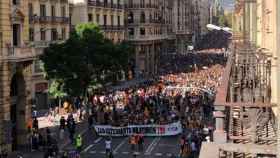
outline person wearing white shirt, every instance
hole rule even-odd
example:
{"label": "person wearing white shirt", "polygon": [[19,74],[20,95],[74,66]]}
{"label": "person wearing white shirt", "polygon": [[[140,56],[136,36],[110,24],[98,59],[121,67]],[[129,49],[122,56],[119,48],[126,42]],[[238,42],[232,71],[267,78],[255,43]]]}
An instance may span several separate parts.
{"label": "person wearing white shirt", "polygon": [[111,140],[109,137],[105,142],[105,147],[107,155],[108,154],[111,152]]}

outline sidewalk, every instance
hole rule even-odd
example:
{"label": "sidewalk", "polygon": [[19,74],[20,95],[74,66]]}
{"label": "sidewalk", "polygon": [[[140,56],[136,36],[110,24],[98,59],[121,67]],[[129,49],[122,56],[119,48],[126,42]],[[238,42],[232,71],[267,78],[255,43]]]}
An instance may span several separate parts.
{"label": "sidewalk", "polygon": [[[51,118],[46,115],[47,111],[45,112],[40,112],[40,114],[38,116],[39,131],[44,135],[47,127],[49,128],[54,139],[55,138],[57,140],[59,149],[60,151],[64,149],[67,146],[71,146],[71,143],[68,137],[68,133],[66,130],[64,140],[59,140],[59,121],[62,115],[63,116],[66,118],[67,118],[68,114],[58,115],[54,118],[54,117]],[[25,158],[43,158],[44,156],[44,151],[38,151],[30,152],[30,148],[29,150],[28,147],[22,147],[17,151],[13,152],[9,154],[8,158],[17,158],[18,153],[19,154]],[[87,118],[82,121],[78,121],[77,114],[73,114],[75,120],[77,124],[76,127],[76,134],[80,134],[82,135],[87,132],[88,128],[87,122]]]}

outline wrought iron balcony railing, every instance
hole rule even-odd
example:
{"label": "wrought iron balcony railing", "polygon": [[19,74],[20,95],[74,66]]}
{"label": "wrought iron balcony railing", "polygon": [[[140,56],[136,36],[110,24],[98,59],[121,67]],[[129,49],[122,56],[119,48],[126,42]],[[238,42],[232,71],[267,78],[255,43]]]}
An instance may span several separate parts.
{"label": "wrought iron balcony railing", "polygon": [[124,7],[124,5],[122,4],[118,4],[106,3],[98,1],[92,0],[88,0],[88,5],[90,6],[101,7],[108,8],[119,9],[123,9]]}
{"label": "wrought iron balcony railing", "polygon": [[36,54],[33,48],[28,46],[21,46],[17,47],[15,46],[8,46],[8,52],[7,57],[8,61],[13,62],[18,62],[32,60],[36,57]]}
{"label": "wrought iron balcony railing", "polygon": [[105,31],[122,31],[123,30],[124,32],[124,26],[112,25],[101,25],[100,28]]}
{"label": "wrought iron balcony railing", "polygon": [[38,23],[36,22],[43,23],[68,23],[70,22],[70,18],[69,17],[65,17],[49,16],[31,16],[29,17],[30,23]]}

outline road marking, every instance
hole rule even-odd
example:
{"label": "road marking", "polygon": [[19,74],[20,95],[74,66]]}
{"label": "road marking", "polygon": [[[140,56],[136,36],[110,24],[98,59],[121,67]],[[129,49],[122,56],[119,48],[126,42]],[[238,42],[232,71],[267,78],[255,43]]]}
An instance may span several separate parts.
{"label": "road marking", "polygon": [[150,144],[145,152],[145,153],[149,153],[150,154],[154,149],[159,142],[161,138],[159,137],[158,137],[154,139],[151,144]]}
{"label": "road marking", "polygon": [[162,156],[162,153],[157,153],[154,155],[158,156]]}
{"label": "road marking", "polygon": [[173,155],[170,153],[168,153],[167,156],[170,157]]}
{"label": "road marking", "polygon": [[102,137],[100,137],[93,142],[96,144],[102,140]]}
{"label": "road marking", "polygon": [[94,141],[94,144],[89,145],[89,146],[82,151],[82,152],[86,152],[96,144],[100,142],[102,139],[102,137],[100,137]]}
{"label": "road marking", "polygon": [[129,152],[122,152],[122,154],[129,154]]}
{"label": "road marking", "polygon": [[127,139],[129,138],[125,138],[113,151],[113,153],[116,153],[118,149],[119,150],[128,140]]}
{"label": "road marking", "polygon": [[93,144],[90,145],[86,148],[82,151],[84,152],[87,152],[92,146],[93,148]]}
{"label": "road marking", "polygon": [[107,153],[104,151],[99,152],[102,154],[103,154]]}
{"label": "road marking", "polygon": [[156,138],[154,139],[153,139],[152,143],[148,146],[145,152],[146,153],[144,154],[149,153],[151,146],[153,145],[157,138]]}
{"label": "road marking", "polygon": [[97,153],[95,152],[97,151],[91,151],[88,153],[93,154]]}
{"label": "road marking", "polygon": [[135,155],[140,155],[140,152],[134,152]]}

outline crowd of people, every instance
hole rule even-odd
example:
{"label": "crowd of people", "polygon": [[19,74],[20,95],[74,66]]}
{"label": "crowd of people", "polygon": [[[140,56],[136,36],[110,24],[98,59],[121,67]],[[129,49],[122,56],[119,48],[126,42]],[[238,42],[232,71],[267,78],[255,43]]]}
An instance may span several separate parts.
{"label": "crowd of people", "polygon": [[[221,30],[213,30],[211,31],[210,31],[201,38],[198,42],[196,48],[198,50],[203,50],[211,48],[221,49],[224,48],[228,48],[229,44],[229,39],[231,38],[232,34],[228,32]],[[217,38],[218,37],[220,38]]]}
{"label": "crowd of people", "polygon": [[[78,119],[83,119],[87,113],[89,128],[93,125],[110,125],[120,127],[130,125],[138,125],[157,124],[162,125],[180,121],[184,130],[180,143],[182,156],[188,154],[195,157],[199,149],[201,143],[209,133],[205,134],[204,129],[208,129],[212,122],[211,118],[212,106],[217,87],[219,86],[224,67],[225,67],[226,59],[223,54],[207,53],[199,53],[195,54],[191,53],[186,55],[166,55],[161,58],[161,64],[159,67],[159,75],[143,82],[131,86],[103,92],[95,95],[91,96],[86,100],[79,97],[75,98],[74,105],[70,111],[76,110],[78,114]],[[32,150],[38,150],[42,144],[51,147],[46,155],[52,155],[57,149],[48,129],[47,130],[45,139],[38,131],[38,120],[34,117],[30,139],[32,143]],[[76,122],[71,113],[67,118],[61,117],[59,122],[60,126],[60,131],[59,138],[63,141],[66,130],[70,140],[76,147],[79,151],[82,143],[81,137],[75,137],[75,130]],[[134,135],[129,139],[133,149],[138,144],[141,150],[141,137]],[[64,106],[68,109],[70,106]]]}
{"label": "crowd of people", "polygon": [[[127,88],[92,96],[91,98],[90,113],[92,116],[93,122],[97,124],[118,126],[122,126],[142,124],[165,124],[179,120],[183,117],[190,117],[189,113],[192,112],[201,117],[205,113],[209,111],[209,106],[219,84],[226,60],[222,54],[216,54],[198,53],[200,54],[179,55],[163,58],[160,68],[160,76],[154,78],[146,82]],[[206,106],[197,106],[197,104],[202,105]]]}

